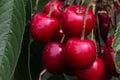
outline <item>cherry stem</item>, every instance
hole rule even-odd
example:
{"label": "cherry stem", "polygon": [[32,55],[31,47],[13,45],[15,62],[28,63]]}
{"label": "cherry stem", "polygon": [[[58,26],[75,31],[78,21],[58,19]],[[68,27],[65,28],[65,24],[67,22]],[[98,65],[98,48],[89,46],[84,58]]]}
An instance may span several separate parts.
{"label": "cherry stem", "polygon": [[48,15],[50,17],[53,11],[55,5],[57,1],[58,0],[54,0],[54,2],[51,7],[49,12]]}
{"label": "cherry stem", "polygon": [[81,10],[81,4],[82,6],[81,2],[82,4],[82,0],[79,0],[77,5],[79,6],[78,12],[82,11]]}
{"label": "cherry stem", "polygon": [[47,69],[45,69],[40,73],[39,78],[39,80],[42,80],[42,76],[47,72]]}
{"label": "cherry stem", "polygon": [[112,5],[111,18],[110,17],[111,23],[115,34],[116,26],[116,18],[114,10],[114,5]]}
{"label": "cherry stem", "polygon": [[37,12],[39,0],[36,0],[35,4],[34,11]]}
{"label": "cherry stem", "polygon": [[60,42],[61,43],[63,43],[65,38],[65,34],[64,33]]}
{"label": "cherry stem", "polygon": [[73,4],[75,0],[71,0],[70,5],[70,6],[73,5]]}
{"label": "cherry stem", "polygon": [[69,4],[70,0],[65,0],[64,3],[64,8],[70,5],[70,2]]}
{"label": "cherry stem", "polygon": [[85,13],[83,25],[82,33],[81,40],[84,40],[85,36],[86,23],[86,19],[87,17],[88,11],[91,5],[91,1],[88,5],[88,6]]}
{"label": "cherry stem", "polygon": [[97,46],[98,52],[97,52],[99,57],[101,57],[101,53],[100,46],[101,42],[100,41],[100,35],[101,37],[100,31],[99,22],[98,15],[96,15],[96,23],[95,21],[96,25],[96,40],[98,44],[96,44]]}
{"label": "cherry stem", "polygon": [[[96,13],[95,10],[96,12],[96,4],[94,3],[92,3],[92,7],[93,6],[92,10],[95,16]],[[92,29],[91,40],[94,40],[94,28]]]}
{"label": "cherry stem", "polygon": [[119,7],[120,7],[120,1],[118,0],[114,0],[115,4],[116,2]]}
{"label": "cherry stem", "polygon": [[32,80],[30,69],[30,48],[33,41],[33,40],[30,35],[30,40],[28,44],[28,71],[30,79],[31,80]]}

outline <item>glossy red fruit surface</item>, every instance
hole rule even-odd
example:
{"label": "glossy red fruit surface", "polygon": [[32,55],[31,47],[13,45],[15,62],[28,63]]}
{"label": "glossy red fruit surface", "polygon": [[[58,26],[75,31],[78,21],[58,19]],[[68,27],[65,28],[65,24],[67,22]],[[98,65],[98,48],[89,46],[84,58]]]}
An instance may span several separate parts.
{"label": "glossy red fruit surface", "polygon": [[62,73],[64,69],[64,56],[63,58],[64,50],[63,51],[64,47],[61,43],[55,42],[51,42],[47,44],[43,50],[42,57],[42,61],[43,65],[49,72],[54,73]]}
{"label": "glossy red fruit surface", "polygon": [[101,55],[103,56],[101,56],[104,63],[107,71],[108,73],[113,75],[114,76],[118,76],[118,73],[116,72],[114,60],[114,56],[115,52],[114,51],[111,47],[107,47],[105,50],[105,52]]}
{"label": "glossy red fruit surface", "polygon": [[110,22],[110,18],[108,14],[107,13],[107,9],[104,7],[105,8],[100,8],[99,11],[103,11],[106,12],[106,13],[99,13],[98,16],[100,24],[101,26],[101,23],[106,23]]}
{"label": "glossy red fruit surface", "polygon": [[108,34],[110,26],[110,22],[106,22],[108,23],[103,23],[100,25],[100,29],[101,35],[104,41],[106,41]]}
{"label": "glossy red fruit surface", "polygon": [[59,21],[55,18],[51,17],[49,17],[46,15],[42,13],[36,13],[32,18],[30,24],[30,32],[34,40],[38,42],[45,43],[50,42],[48,41],[54,40],[57,35],[58,34],[60,29],[60,25]]}
{"label": "glossy red fruit surface", "polygon": [[[98,13],[99,23],[100,31],[102,39],[105,41],[106,41],[108,34],[110,26],[110,18],[108,14],[106,13],[100,13],[99,15]],[[106,11],[106,12],[108,11],[104,8],[101,8],[100,11]]]}
{"label": "glossy red fruit surface", "polygon": [[[80,37],[82,33],[84,18],[86,10],[86,7],[82,6],[81,7],[80,11],[79,12],[79,7],[77,6],[70,6],[66,8],[63,12],[61,19],[61,21],[63,32],[64,33],[69,36],[76,37]],[[86,25],[85,34],[88,35],[91,31],[93,27],[94,23],[94,17],[93,13],[89,8],[88,13],[86,17]]]}
{"label": "glossy red fruit surface", "polygon": [[[57,0],[52,12],[52,15],[50,15],[60,20],[62,13],[64,5],[63,2],[62,2],[59,0]],[[52,6],[54,2],[54,0],[52,0],[48,2],[45,6],[43,10],[44,13],[48,14],[50,10],[50,9]]]}
{"label": "glossy red fruit surface", "polygon": [[76,71],[76,75],[78,79],[79,80],[103,80],[105,74],[105,70],[103,61],[99,58],[96,58],[96,59],[92,65],[91,66],[91,67],[85,70],[78,70]]}
{"label": "glossy red fruit surface", "polygon": [[68,40],[65,47],[65,57],[66,61],[71,68],[74,69],[83,69],[88,68],[91,64],[92,66],[92,64],[94,61],[96,57],[96,47],[93,41],[91,40],[81,40],[78,38],[72,38]]}
{"label": "glossy red fruit surface", "polygon": [[112,35],[108,37],[106,41],[106,46],[111,47],[112,46],[112,42],[114,38],[114,35]]}

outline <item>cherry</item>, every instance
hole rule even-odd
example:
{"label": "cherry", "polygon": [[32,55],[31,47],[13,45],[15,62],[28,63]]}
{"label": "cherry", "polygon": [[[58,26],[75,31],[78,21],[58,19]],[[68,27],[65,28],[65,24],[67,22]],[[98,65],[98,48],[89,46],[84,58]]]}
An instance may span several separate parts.
{"label": "cherry", "polygon": [[100,27],[100,29],[101,35],[104,41],[106,41],[108,34],[110,26],[110,22],[105,22],[107,23],[102,23]]}
{"label": "cherry", "polygon": [[[63,8],[64,5],[62,1],[58,0],[57,0],[52,12],[52,15],[50,15],[60,20],[62,14]],[[54,0],[52,0],[48,2],[45,6],[43,10],[44,13],[48,14],[50,10],[50,9],[52,6],[54,2]]]}
{"label": "cherry", "polygon": [[120,8],[118,5],[114,5],[113,9],[114,11],[115,12],[119,10]]}
{"label": "cherry", "polygon": [[62,73],[64,69],[65,65],[64,67],[64,56],[63,58],[64,50],[64,45],[58,42],[48,42],[50,43],[46,44],[45,48],[43,50],[42,57],[42,61],[43,65],[49,72],[54,73]]}
{"label": "cherry", "polygon": [[106,41],[106,46],[111,47],[112,47],[112,42],[114,38],[114,35],[112,35],[108,37]]}
{"label": "cherry", "polygon": [[105,51],[104,52],[101,57],[102,57],[102,59],[105,65],[107,72],[108,72],[114,76],[118,76],[118,72],[117,74],[114,61],[114,54],[115,54],[114,50],[110,47],[106,47]]}
{"label": "cherry", "polygon": [[50,42],[48,41],[54,40],[58,33],[60,28],[60,24],[58,20],[56,18],[50,17],[45,14],[38,12],[40,13],[36,13],[32,18],[30,24],[30,32],[34,40],[38,42],[45,43]]}
{"label": "cherry", "polygon": [[[63,12],[61,19],[61,21],[63,32],[64,33],[69,36],[76,37],[80,37],[82,33],[83,26],[84,18],[86,11],[86,7],[85,6],[81,6],[80,11],[79,10],[79,6],[70,6],[66,8]],[[85,34],[88,35],[91,31],[93,27],[94,23],[94,14],[93,13],[89,8],[88,13],[86,17],[86,25]]]}
{"label": "cherry", "polygon": [[[110,26],[110,18],[108,14],[106,13],[100,13],[98,16],[99,20],[99,24],[101,36],[102,37],[104,41],[106,41],[108,34]],[[105,11],[107,10],[103,8],[101,9],[99,10],[101,11]]]}
{"label": "cherry", "polygon": [[65,47],[65,57],[66,61],[71,68],[74,69],[83,69],[88,68],[91,64],[92,66],[92,64],[94,61],[96,57],[96,47],[93,41],[91,40],[81,40],[78,38],[72,38],[68,40]]}
{"label": "cherry", "polygon": [[104,63],[103,63],[102,59],[98,58],[96,58],[96,59],[92,65],[87,69],[83,70],[78,70],[76,71],[76,75],[78,79],[79,80],[103,80],[105,73]]}

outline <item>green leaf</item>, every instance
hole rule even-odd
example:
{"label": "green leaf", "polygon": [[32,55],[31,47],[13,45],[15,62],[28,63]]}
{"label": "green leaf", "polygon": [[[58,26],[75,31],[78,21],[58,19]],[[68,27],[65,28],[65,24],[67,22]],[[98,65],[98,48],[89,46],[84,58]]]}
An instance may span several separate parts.
{"label": "green leaf", "polygon": [[26,22],[29,22],[31,18],[32,12],[32,0],[26,0],[26,6],[25,4],[26,8],[25,6],[26,10]]}
{"label": "green leaf", "polygon": [[0,0],[0,80],[12,80],[14,73],[18,60],[21,50],[21,46],[23,38],[23,35],[25,27],[25,10],[24,1],[22,0]]}
{"label": "green leaf", "polygon": [[115,52],[114,61],[115,59],[115,65],[118,73],[120,73],[120,11],[119,9],[116,15],[117,29],[115,34],[115,38],[114,38],[112,46]]}
{"label": "green leaf", "polygon": [[[28,66],[29,65],[28,62],[28,51],[29,37],[29,30],[28,26],[27,26],[25,31],[23,40],[21,53],[18,61],[17,66],[15,71],[14,80],[30,80],[30,78]],[[21,66],[21,64],[22,64],[22,65]]]}

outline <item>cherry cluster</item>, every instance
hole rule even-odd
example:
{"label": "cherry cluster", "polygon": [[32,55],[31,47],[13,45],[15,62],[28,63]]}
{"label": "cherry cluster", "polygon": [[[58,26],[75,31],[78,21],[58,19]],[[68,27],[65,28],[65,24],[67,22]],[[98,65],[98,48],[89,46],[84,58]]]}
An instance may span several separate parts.
{"label": "cherry cluster", "polygon": [[56,74],[61,74],[63,73],[70,76],[76,76],[78,80],[108,80],[104,77],[107,75],[116,76],[120,75],[116,72],[115,68],[113,56],[114,55],[114,51],[111,46],[114,36],[111,37],[107,39],[108,34],[111,21],[111,19],[107,12],[107,10],[103,7],[97,9],[101,12],[104,12],[98,14],[100,34],[104,42],[106,42],[105,46],[100,46],[100,50],[101,56],[98,57],[96,54],[97,54],[97,46],[93,40],[88,38],[87,36],[91,34],[91,33],[94,28],[96,18],[91,8],[81,5],[74,5],[66,6],[62,1],[58,0],[50,0],[45,6],[43,10],[43,12],[38,12],[33,15],[31,20],[30,23],[30,31],[32,38],[37,42],[46,44],[45,45],[45,46],[42,53],[42,63],[45,69],[46,70],[51,73]]}

